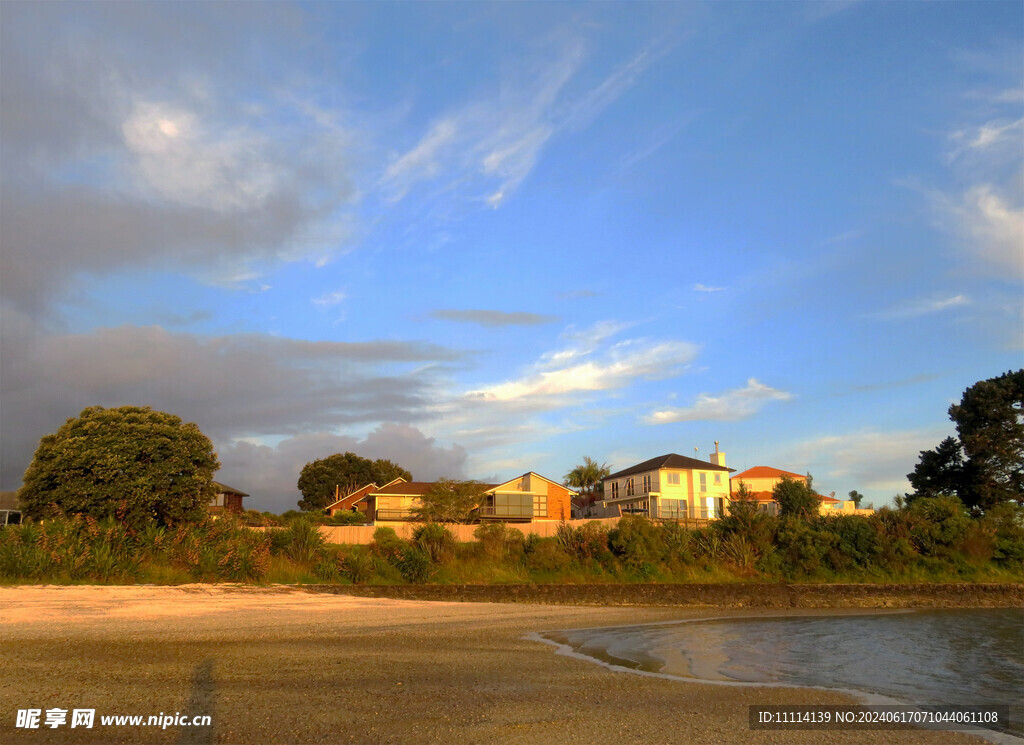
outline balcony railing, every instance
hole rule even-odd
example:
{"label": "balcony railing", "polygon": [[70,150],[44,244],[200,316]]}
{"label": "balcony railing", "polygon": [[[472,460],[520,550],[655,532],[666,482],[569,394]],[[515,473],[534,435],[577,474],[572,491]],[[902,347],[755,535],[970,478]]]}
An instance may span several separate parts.
{"label": "balcony railing", "polygon": [[513,506],[485,506],[479,507],[479,517],[484,518],[528,519],[533,519],[534,514],[532,505],[528,508],[521,508]]}
{"label": "balcony railing", "polygon": [[380,521],[399,520],[410,520],[415,518],[415,514],[410,510],[406,509],[378,509],[376,512],[376,520]]}

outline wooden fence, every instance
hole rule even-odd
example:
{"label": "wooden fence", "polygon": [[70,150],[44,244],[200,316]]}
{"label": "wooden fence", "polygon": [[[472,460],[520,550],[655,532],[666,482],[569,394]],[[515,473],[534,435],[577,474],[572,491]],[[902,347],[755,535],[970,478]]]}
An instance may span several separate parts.
{"label": "wooden fence", "polygon": [[[372,543],[374,531],[380,527],[392,527],[400,538],[409,539],[418,524],[407,522],[378,522],[372,526],[320,526],[319,530],[327,542],[333,544],[346,544],[365,545]],[[520,531],[526,536],[533,534],[543,537],[555,536],[559,525],[558,521],[549,520],[522,524],[509,524],[509,526]],[[473,534],[480,525],[446,525],[458,542],[472,542],[476,540]],[[591,521],[613,528],[620,518],[605,518],[589,520],[570,520],[564,522],[573,527],[579,527]]]}

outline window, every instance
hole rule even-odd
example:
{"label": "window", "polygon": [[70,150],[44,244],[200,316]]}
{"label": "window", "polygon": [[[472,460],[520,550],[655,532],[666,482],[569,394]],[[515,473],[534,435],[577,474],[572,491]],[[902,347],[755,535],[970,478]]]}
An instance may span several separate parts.
{"label": "window", "polygon": [[722,482],[721,481],[721,474],[717,472],[714,476],[714,483],[719,486]]}
{"label": "window", "polygon": [[700,492],[707,492],[707,474],[702,472],[699,475]]}
{"label": "window", "polygon": [[547,504],[547,494],[541,495],[533,495],[533,515],[536,516],[545,517],[548,515]]}
{"label": "window", "polygon": [[643,475],[643,489],[644,493],[650,492],[651,488],[651,475]]}
{"label": "window", "polygon": [[626,496],[634,496],[634,479],[631,477],[626,480]]}
{"label": "window", "polygon": [[618,498],[618,482],[611,482],[611,498],[614,499]]}
{"label": "window", "polygon": [[[500,517],[528,517],[534,514],[535,506],[534,495],[521,493],[496,493],[494,497],[494,515]],[[546,503],[546,495],[544,498]]]}
{"label": "window", "polygon": [[680,485],[680,474],[677,472],[669,472],[667,475],[667,483],[671,485]]}
{"label": "window", "polygon": [[687,517],[687,506],[685,500],[671,499],[662,498],[660,501],[660,516],[667,519],[682,519]]}

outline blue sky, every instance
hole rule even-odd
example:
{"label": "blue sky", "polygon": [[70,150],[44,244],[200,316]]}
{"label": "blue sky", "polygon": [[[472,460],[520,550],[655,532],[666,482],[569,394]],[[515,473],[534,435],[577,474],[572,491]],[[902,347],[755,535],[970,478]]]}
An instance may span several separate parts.
{"label": "blue sky", "polygon": [[420,478],[507,478],[530,469],[558,479],[587,455],[618,469],[666,452],[706,457],[717,439],[734,469],[766,464],[812,474],[823,492],[858,489],[879,505],[903,490],[919,453],[954,432],[945,411],[972,383],[1021,366],[1024,330],[1024,13],[1019,3],[560,3],[76,4],[7,2],[0,6],[0,168],[2,487],[15,489],[39,439],[88,405],[150,405],[196,422],[214,441],[223,465],[218,478],[252,494],[251,507],[280,510],[295,506],[298,471],[306,461],[347,450],[398,461]]}

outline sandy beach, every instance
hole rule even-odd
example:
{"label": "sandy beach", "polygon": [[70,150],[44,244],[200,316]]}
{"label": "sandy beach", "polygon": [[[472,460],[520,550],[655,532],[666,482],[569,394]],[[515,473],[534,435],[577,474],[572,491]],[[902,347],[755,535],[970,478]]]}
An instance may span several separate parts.
{"label": "sandy beach", "polygon": [[[431,602],[314,594],[292,589],[203,586],[165,587],[0,587],[0,742],[7,743],[482,743],[619,743],[981,743],[981,739],[957,733],[913,731],[751,731],[747,723],[749,704],[848,704],[844,695],[816,690],[721,687],[615,672],[589,662],[557,654],[555,648],[527,637],[535,631],[731,615],[764,615],[765,611],[679,608],[575,607],[516,604]],[[18,709],[96,709],[94,728],[15,728]],[[211,727],[100,726],[99,716],[176,714],[211,716]]]}

